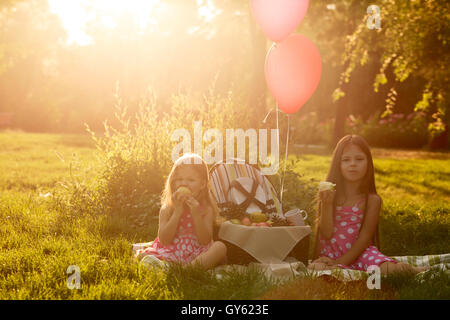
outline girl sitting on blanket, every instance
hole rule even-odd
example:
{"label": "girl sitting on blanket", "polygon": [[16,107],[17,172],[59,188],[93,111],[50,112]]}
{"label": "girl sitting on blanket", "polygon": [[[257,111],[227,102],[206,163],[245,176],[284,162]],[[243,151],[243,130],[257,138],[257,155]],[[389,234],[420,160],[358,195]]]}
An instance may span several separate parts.
{"label": "girl sitting on blanket", "polygon": [[186,264],[198,264],[206,268],[211,268],[223,262],[226,258],[226,247],[221,241],[213,241],[213,226],[217,212],[217,207],[210,193],[208,169],[206,164],[201,157],[195,154],[185,154],[176,161],[167,179],[162,198],[162,204],[159,216],[159,223],[158,236],[150,247],[136,251],[136,256],[142,259],[143,264],[162,265],[162,261]]}
{"label": "girl sitting on blanket", "polygon": [[355,135],[347,135],[339,141],[334,151],[331,164],[326,181],[335,184],[335,188],[319,191],[319,201],[318,216],[316,226],[316,235],[314,260],[308,267],[309,269],[320,270],[339,268],[355,269],[365,271],[372,265],[379,266],[381,273],[385,274],[398,271],[408,271],[416,273],[426,270],[428,267],[414,267],[408,264],[397,262],[391,258],[384,255],[379,251],[378,219],[382,202],[376,191],[374,176],[374,168],[371,154],[368,144],[362,137]]}

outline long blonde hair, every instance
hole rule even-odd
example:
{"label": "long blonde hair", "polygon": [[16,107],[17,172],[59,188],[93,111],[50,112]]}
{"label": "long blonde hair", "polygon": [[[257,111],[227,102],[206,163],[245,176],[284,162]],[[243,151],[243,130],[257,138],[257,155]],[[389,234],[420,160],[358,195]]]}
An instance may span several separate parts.
{"label": "long blonde hair", "polygon": [[199,202],[204,206],[209,206],[213,209],[214,219],[216,218],[219,212],[216,202],[211,192],[211,187],[209,179],[208,166],[200,156],[196,154],[192,153],[186,153],[176,160],[169,174],[165,184],[165,187],[162,193],[161,202],[161,208],[168,208],[172,213],[173,206],[172,195],[174,191],[173,180],[174,175],[181,167],[185,166],[189,166],[195,170],[199,175],[201,179],[205,182],[205,188],[199,193],[198,198]]}

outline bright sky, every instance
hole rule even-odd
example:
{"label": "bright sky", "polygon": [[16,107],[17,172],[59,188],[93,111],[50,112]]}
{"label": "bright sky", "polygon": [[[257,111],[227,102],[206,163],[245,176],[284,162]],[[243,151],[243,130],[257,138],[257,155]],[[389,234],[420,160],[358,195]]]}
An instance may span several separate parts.
{"label": "bright sky", "polygon": [[[68,35],[67,44],[88,45],[92,43],[92,38],[85,34],[84,29],[87,22],[97,19],[103,23],[105,27],[112,28],[116,26],[116,20],[123,13],[131,13],[138,25],[144,29],[157,24],[157,17],[168,10],[168,6],[161,0],[80,0],[76,1],[70,0],[48,0],[50,10],[59,16]],[[198,15],[207,22],[214,18],[220,11],[215,8],[211,0],[197,0],[198,7]]]}

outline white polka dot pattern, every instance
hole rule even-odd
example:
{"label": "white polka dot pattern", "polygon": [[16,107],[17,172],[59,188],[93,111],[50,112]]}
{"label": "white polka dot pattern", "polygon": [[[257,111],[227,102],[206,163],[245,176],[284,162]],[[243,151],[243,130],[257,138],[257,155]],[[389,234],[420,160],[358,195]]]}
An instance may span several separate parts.
{"label": "white polka dot pattern", "polygon": [[[356,206],[350,207],[336,207],[335,224],[333,228],[333,235],[331,239],[327,240],[320,237],[321,256],[326,256],[332,259],[336,259],[344,255],[347,251],[351,249],[353,244],[358,238],[363,216],[361,209]],[[389,261],[395,263],[395,261],[379,252],[379,251],[375,246],[371,245],[350,265],[346,266],[341,265],[342,268],[348,268],[366,271],[369,265],[379,265],[384,262]]]}

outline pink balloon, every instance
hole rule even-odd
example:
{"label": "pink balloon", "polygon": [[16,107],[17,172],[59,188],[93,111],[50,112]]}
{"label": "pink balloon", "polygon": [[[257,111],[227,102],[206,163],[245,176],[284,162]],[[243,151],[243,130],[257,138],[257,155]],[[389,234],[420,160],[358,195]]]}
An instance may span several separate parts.
{"label": "pink balloon", "polygon": [[279,42],[283,40],[296,29],[303,19],[306,13],[309,4],[309,0],[251,0],[251,9],[254,17],[260,27],[267,37],[276,42]]}
{"label": "pink balloon", "polygon": [[322,64],[320,54],[314,43],[306,37],[300,34],[292,34],[281,43],[273,44],[266,57],[265,66],[265,76],[268,87],[277,103],[279,108],[286,113],[294,113],[302,107],[312,95],[316,89],[320,80],[322,69]]}

